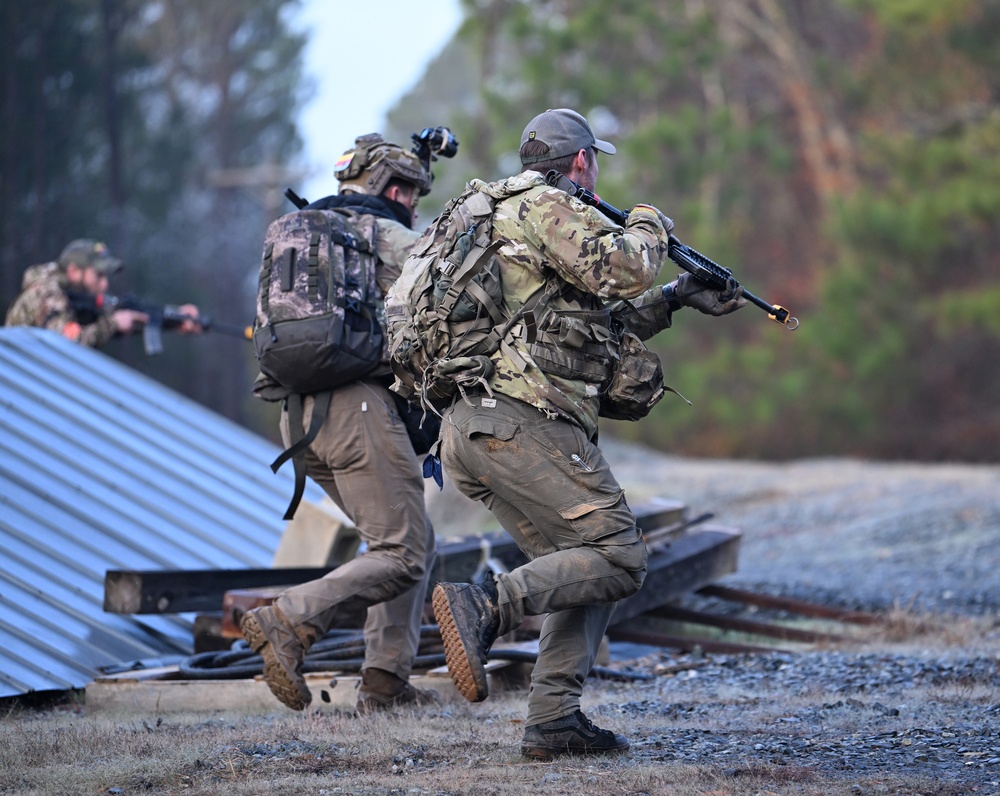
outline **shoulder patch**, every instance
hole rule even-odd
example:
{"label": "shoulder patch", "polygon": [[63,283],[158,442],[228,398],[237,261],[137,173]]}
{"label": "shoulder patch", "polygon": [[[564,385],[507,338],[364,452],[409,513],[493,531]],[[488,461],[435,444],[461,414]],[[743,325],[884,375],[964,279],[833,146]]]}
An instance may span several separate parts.
{"label": "shoulder patch", "polygon": [[346,153],[339,158],[336,162],[333,170],[335,175],[348,169],[354,157],[355,153],[353,150]]}

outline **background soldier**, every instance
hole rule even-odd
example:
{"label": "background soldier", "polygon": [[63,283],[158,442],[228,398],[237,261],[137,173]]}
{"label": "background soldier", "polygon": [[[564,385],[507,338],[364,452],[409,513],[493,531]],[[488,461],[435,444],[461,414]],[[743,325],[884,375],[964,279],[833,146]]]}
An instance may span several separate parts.
{"label": "background soldier", "polygon": [[[70,340],[92,347],[100,347],[116,335],[129,334],[141,328],[150,319],[146,313],[100,304],[108,288],[109,277],[122,269],[122,261],[112,256],[105,243],[87,239],[77,239],[68,244],[56,261],[27,268],[22,281],[22,291],[11,304],[6,317],[6,326],[33,326],[55,330]],[[178,325],[177,330],[186,333],[197,333],[201,328],[193,319]],[[178,311],[194,319],[198,317],[198,308],[192,304],[178,306]]]}
{"label": "background soldier", "polygon": [[536,339],[512,338],[513,358],[502,348],[493,358],[495,371],[479,394],[456,399],[444,414],[441,451],[446,473],[463,493],[484,503],[530,559],[511,573],[497,573],[484,584],[438,584],[433,595],[434,611],[442,631],[450,674],[463,695],[476,702],[488,696],[484,661],[493,640],[519,626],[525,615],[545,615],[540,635],[539,654],[533,670],[522,753],[543,759],[559,753],[602,753],[628,750],[627,738],[593,725],[580,709],[582,691],[616,602],[638,591],[646,574],[646,548],[623,492],[596,444],[602,390],[612,375],[615,358],[609,344],[612,314],[643,340],[671,325],[671,314],[687,304],[715,316],[743,307],[742,288],[720,293],[698,287],[686,274],[665,287],[652,287],[667,257],[671,220],[649,205],[633,207],[624,229],[609,222],[599,211],[547,183],[544,175],[553,168],[593,192],[598,175],[597,152],[615,154],[613,145],[595,138],[587,121],[575,111],[562,109],[543,112],[527,125],[521,139],[522,173],[491,185],[475,180],[470,184],[496,198],[492,238],[506,240],[498,254],[504,303],[512,314],[552,279],[559,290],[535,319]]}
{"label": "background soldier", "polygon": [[[312,699],[301,672],[305,652],[330,627],[336,606],[349,602],[369,607],[364,633],[365,656],[357,705],[359,713],[436,700],[436,693],[414,688],[408,681],[418,647],[422,613],[435,554],[434,532],[424,504],[423,480],[402,415],[404,407],[388,389],[393,380],[387,363],[371,375],[334,390],[323,425],[305,455],[306,471],[355,524],[366,548],[363,554],[331,571],[326,577],[284,591],[273,604],[248,612],[242,622],[243,633],[265,661],[265,678],[276,697],[291,709],[303,710]],[[338,162],[334,172],[340,183],[339,193],[309,204],[306,209],[336,209],[375,216],[376,281],[383,295],[395,279],[419,234],[411,229],[419,196],[429,192],[431,175],[417,155],[372,133],[359,138]],[[284,400],[283,388],[261,373],[254,394],[267,400]],[[287,448],[292,441],[287,402],[281,413],[281,432]],[[299,437],[310,426],[314,401],[306,396]]]}

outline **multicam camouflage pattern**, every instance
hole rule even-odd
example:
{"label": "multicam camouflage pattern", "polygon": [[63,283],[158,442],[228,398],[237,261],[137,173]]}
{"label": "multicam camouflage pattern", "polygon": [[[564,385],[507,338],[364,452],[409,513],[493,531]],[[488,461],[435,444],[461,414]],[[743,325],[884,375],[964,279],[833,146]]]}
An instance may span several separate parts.
{"label": "multicam camouflage pattern", "polygon": [[267,230],[259,278],[254,337],[255,349],[262,372],[291,392],[307,394],[329,389],[373,373],[387,358],[383,330],[385,326],[384,308],[376,274],[376,221],[372,215],[335,210],[301,210],[286,215],[274,221]]}
{"label": "multicam camouflage pattern", "polygon": [[653,287],[667,258],[668,238],[656,211],[630,213],[625,229],[615,225],[595,209],[560,190],[550,187],[540,173],[529,171],[492,184],[476,180],[469,184],[497,200],[493,222],[493,238],[507,241],[499,250],[503,300],[511,314],[551,282],[559,288],[537,322],[537,338],[532,344],[527,323],[514,327],[509,347],[503,347],[493,356],[494,372],[487,382],[490,389],[533,405],[550,416],[566,417],[581,426],[590,437],[596,433],[601,393],[613,371],[617,345],[609,332],[611,314],[644,340],[670,325],[670,311],[659,287]]}
{"label": "multicam camouflage pattern", "polygon": [[68,285],[65,273],[56,262],[28,267],[22,281],[22,291],[11,304],[5,322],[7,326],[30,326],[50,329],[73,341],[89,347],[98,347],[103,345],[115,335],[116,327],[110,312],[106,312],[95,320],[83,324],[72,309],[67,294]]}
{"label": "multicam camouflage pattern", "polygon": [[[404,397],[419,400],[439,413],[449,404],[456,390],[467,383],[482,383],[492,368],[487,356],[496,347],[489,338],[495,326],[504,322],[497,265],[488,251],[494,202],[488,196],[468,188],[463,194],[451,200],[414,245],[400,275],[385,297],[390,357],[396,381],[392,389]],[[467,300],[467,292],[474,289],[489,300],[489,311]],[[459,293],[459,286],[469,281],[468,287]],[[483,282],[491,273],[493,282]],[[455,293],[447,293],[454,284]]]}

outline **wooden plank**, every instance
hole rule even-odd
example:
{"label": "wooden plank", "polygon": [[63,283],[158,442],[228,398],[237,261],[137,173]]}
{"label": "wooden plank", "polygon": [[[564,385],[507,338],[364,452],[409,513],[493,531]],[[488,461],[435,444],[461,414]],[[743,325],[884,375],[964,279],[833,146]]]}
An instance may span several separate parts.
{"label": "wooden plank", "polygon": [[687,623],[702,625],[754,635],[759,635],[782,640],[810,643],[827,642],[841,642],[846,640],[846,636],[812,630],[750,620],[737,617],[714,614],[668,605],[653,609],[646,615]]}
{"label": "wooden plank", "polygon": [[722,599],[819,618],[865,625],[877,625],[885,622],[885,618],[877,614],[855,611],[834,606],[822,605],[791,598],[763,594],[712,584],[699,589],[700,594],[717,597]]}
{"label": "wooden plank", "polygon": [[654,498],[633,508],[638,528],[645,534],[649,534],[657,529],[682,524],[687,521],[687,512],[686,505],[680,501],[664,498]]}
{"label": "wooden plank", "polygon": [[159,570],[147,571],[107,570],[105,576],[104,611],[112,613],[139,614],[202,612],[219,610],[224,592],[233,589],[301,583],[321,577],[332,569],[331,567],[229,570],[218,569],[200,570]]}
{"label": "wooden plank", "polygon": [[[244,713],[280,713],[289,711],[274,697],[263,678],[222,680],[139,679],[135,677],[120,676],[115,678],[98,678],[86,686],[85,699],[88,715],[99,713],[111,714],[138,713],[149,715],[166,713],[234,711]],[[332,673],[306,673],[305,680],[313,696],[309,711],[353,711],[357,702],[358,675],[341,675]],[[447,672],[432,671],[411,676],[410,681],[416,688],[436,690],[445,702],[465,702],[454,686]],[[488,664],[490,685],[500,689],[503,683],[497,676],[505,662]]]}

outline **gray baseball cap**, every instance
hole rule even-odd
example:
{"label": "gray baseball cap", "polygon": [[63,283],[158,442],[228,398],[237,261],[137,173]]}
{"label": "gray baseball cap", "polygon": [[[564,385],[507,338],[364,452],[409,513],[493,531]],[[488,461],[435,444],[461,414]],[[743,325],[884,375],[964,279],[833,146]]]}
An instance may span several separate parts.
{"label": "gray baseball cap", "polygon": [[103,242],[87,239],[77,239],[68,244],[59,256],[58,263],[61,269],[65,271],[69,264],[74,263],[82,268],[92,267],[102,274],[110,275],[120,270],[123,266],[122,261],[114,257]]}
{"label": "gray baseball cap", "polygon": [[532,119],[525,128],[521,137],[521,146],[533,140],[548,144],[549,150],[545,155],[521,157],[522,165],[561,158],[592,147],[609,155],[616,153],[616,148],[610,143],[596,138],[587,120],[577,112],[570,109],[549,109]]}

